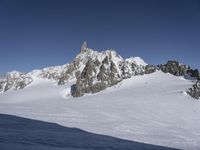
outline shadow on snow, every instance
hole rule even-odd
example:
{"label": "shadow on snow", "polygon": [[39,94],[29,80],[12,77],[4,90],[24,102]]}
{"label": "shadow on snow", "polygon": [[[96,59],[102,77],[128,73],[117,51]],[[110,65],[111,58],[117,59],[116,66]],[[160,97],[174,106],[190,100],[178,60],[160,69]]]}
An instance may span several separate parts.
{"label": "shadow on snow", "polygon": [[77,128],[73,128],[65,127],[58,125],[58,124],[35,120],[24,118],[19,117],[10,115],[0,114],[0,149],[3,150],[18,150],[16,149],[25,150],[62,150],[60,149],[67,150],[150,150],[148,149],[157,150],[162,150],[173,149],[171,148],[165,147],[136,142],[117,138],[109,136],[91,133]]}

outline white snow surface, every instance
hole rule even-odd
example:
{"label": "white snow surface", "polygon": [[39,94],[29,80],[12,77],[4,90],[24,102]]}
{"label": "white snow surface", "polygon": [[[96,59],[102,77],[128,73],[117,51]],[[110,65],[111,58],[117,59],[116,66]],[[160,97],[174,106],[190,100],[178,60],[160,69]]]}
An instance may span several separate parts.
{"label": "white snow surface", "polygon": [[54,122],[67,127],[76,127],[91,132],[135,141],[157,145],[166,146],[174,148],[191,150],[196,149],[200,149],[200,102],[193,99],[186,95],[183,91],[184,91],[193,85],[192,81],[188,80],[158,71],[149,75],[137,76],[133,76],[132,78],[124,80],[118,84],[99,93],[95,94],[89,94],[79,98],[72,98],[70,95],[70,87],[75,81],[68,82],[66,85],[58,86],[54,80],[41,79],[37,78],[25,89],[14,91],[9,91],[0,95],[0,113],[41,120],[43,121]]}
{"label": "white snow surface", "polygon": [[125,60],[125,61],[136,64],[137,65],[146,66],[147,64],[142,58],[138,57],[131,57],[126,59]]}

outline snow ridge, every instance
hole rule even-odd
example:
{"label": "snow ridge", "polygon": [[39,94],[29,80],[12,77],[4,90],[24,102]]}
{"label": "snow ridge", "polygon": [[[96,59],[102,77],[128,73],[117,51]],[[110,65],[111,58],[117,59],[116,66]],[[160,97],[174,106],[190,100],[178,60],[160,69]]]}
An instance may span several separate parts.
{"label": "snow ridge", "polygon": [[56,81],[58,85],[62,85],[72,80],[75,80],[75,73],[79,71],[82,72],[86,64],[89,60],[101,62],[107,57],[109,57],[117,67],[118,72],[121,73],[121,69],[122,63],[126,62],[131,64],[134,63],[141,66],[145,66],[146,64],[141,58],[137,57],[134,58],[132,57],[128,59],[124,60],[116,51],[112,49],[100,52],[94,50],[87,47],[87,43],[85,42],[84,42],[81,48],[81,49],[80,53],[76,56],[72,62],[59,66],[54,66],[36,70],[26,73],[22,73],[17,71],[13,71],[0,78],[0,92],[5,92],[11,89],[15,90],[24,88],[28,85],[32,83],[32,81],[39,79],[48,79]]}

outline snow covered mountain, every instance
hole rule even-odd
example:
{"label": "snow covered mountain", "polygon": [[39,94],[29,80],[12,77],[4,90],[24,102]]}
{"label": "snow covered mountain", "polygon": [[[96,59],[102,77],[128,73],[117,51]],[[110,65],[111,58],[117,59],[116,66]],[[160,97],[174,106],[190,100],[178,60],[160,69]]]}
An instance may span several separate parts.
{"label": "snow covered mountain", "polygon": [[[0,77],[0,92],[5,92],[9,90],[15,90],[24,88],[28,85],[32,83],[33,80],[37,80],[38,78],[43,79],[52,79],[58,82],[59,85],[65,84],[67,82],[71,80],[75,79],[75,73],[79,71],[82,72],[86,64],[89,60],[95,62],[98,66],[98,62],[99,64],[106,58],[108,58],[114,62],[117,66],[117,68],[120,74],[121,74],[121,69],[122,63],[126,63],[127,70],[133,62],[139,69],[143,67],[143,69],[146,64],[141,58],[137,57],[124,60],[124,59],[113,50],[108,50],[101,52],[95,51],[86,47],[87,45],[88,44],[84,43],[81,48],[80,52],[71,63],[66,64],[62,66],[55,66],[46,68],[39,70],[33,70],[32,72],[26,73],[17,72],[17,71],[10,72],[5,75]],[[129,73],[133,74],[132,72]]]}
{"label": "snow covered mountain", "polygon": [[[0,77],[0,149],[6,150],[23,149],[35,149],[39,150],[48,149],[76,149],[123,149],[127,150],[152,149],[171,149],[200,150],[200,132],[199,128],[200,122],[200,103],[192,98],[199,99],[200,96],[199,71],[191,68],[187,65],[182,64],[176,61],[169,61],[165,64],[159,65],[152,65],[148,64],[138,57],[132,57],[125,60],[113,50],[99,52],[88,48],[86,42],[82,46],[79,54],[67,65],[50,67],[25,73],[14,71]],[[59,124],[60,125],[52,124],[50,122]]]}
{"label": "snow covered mountain", "polygon": [[[93,133],[115,137],[122,139],[161,146],[189,150],[196,150],[200,149],[200,132],[199,128],[200,122],[200,102],[194,100],[183,91],[187,90],[195,82],[183,78],[174,76],[168,73],[164,73],[161,71],[157,71],[151,74],[147,74],[126,79],[107,89],[95,94],[90,94],[74,99],[70,94],[70,89],[74,81],[71,81],[63,85],[57,86],[57,82],[54,80],[42,79],[34,80],[30,85],[23,89],[19,90],[10,91],[0,94],[0,113],[12,115],[56,123],[66,127],[77,128]],[[21,144],[20,140],[35,145],[35,149],[60,149],[58,140],[63,141],[65,136],[61,136],[62,139],[54,138],[48,141],[48,138],[41,142],[36,139],[41,138],[40,132],[36,132],[32,135],[29,130],[18,132],[18,124],[12,126],[13,120],[10,124],[12,130],[7,126],[2,126],[0,121],[0,127],[4,134],[0,133],[0,147],[9,141],[11,142],[6,144],[14,149],[17,144]],[[26,141],[27,136],[17,136],[19,132],[25,135],[30,135],[30,141]],[[137,149],[134,146],[123,148],[132,150]],[[44,131],[51,133],[50,129],[44,126]],[[23,148],[18,149],[25,149],[32,145],[22,145]],[[17,131],[10,136],[9,132],[4,131]],[[102,147],[103,150],[110,147]],[[69,136],[71,133],[64,133]],[[5,137],[10,137],[6,141]],[[80,143],[77,140],[77,145]],[[83,141],[87,139],[86,136]],[[70,143],[67,145],[70,147]],[[112,149],[118,149],[116,147]]]}
{"label": "snow covered mountain", "polygon": [[[164,65],[150,65],[145,62],[139,57],[131,57],[124,60],[115,50],[108,50],[100,52],[91,49],[87,47],[87,43],[85,41],[81,47],[80,52],[71,63],[62,66],[58,66],[50,67],[39,70],[35,70],[31,72],[27,73],[23,73],[15,71],[8,73],[5,75],[0,77],[0,92],[5,92],[9,90],[16,90],[24,88],[30,84],[35,80],[42,79],[49,79],[54,80],[59,84],[57,85],[62,85],[72,80],[76,80],[76,84],[72,85],[71,91],[71,95],[75,97],[83,96],[86,93],[95,93],[105,89],[116,84],[124,79],[139,75],[148,74],[155,72],[156,70],[160,70],[166,73],[170,73],[176,76],[190,76],[199,79],[199,71],[191,69],[189,66],[180,63],[176,61],[169,61]],[[200,95],[198,91],[190,89],[189,94],[193,97],[197,99],[200,97]]]}

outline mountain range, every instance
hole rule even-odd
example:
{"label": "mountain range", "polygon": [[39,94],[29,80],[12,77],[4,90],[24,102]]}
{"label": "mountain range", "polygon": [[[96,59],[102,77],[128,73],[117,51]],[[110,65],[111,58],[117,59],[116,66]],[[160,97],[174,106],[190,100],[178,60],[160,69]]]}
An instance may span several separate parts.
{"label": "mountain range", "polygon": [[61,66],[56,66],[44,68],[40,70],[34,70],[30,72],[26,73],[15,71],[10,72],[4,75],[0,75],[0,92],[2,93],[6,92],[10,90],[17,90],[25,88],[29,85],[35,80],[40,79],[44,79],[55,80],[58,85],[62,85],[66,83],[75,80],[77,81],[71,86],[71,96],[76,97],[82,96],[86,93],[96,93],[114,85],[120,82],[125,79],[130,78],[134,76],[140,76],[145,74],[149,74],[153,73],[157,71],[161,71],[165,73],[169,73],[175,76],[182,76],[188,79],[192,79],[197,81],[191,88],[186,91],[189,95],[198,100],[200,96],[200,84],[199,86],[200,74],[198,69],[193,69],[189,66],[178,62],[174,60],[170,60],[165,64],[161,64],[155,65],[147,64],[144,60],[139,57],[132,57],[125,59],[120,56],[116,51],[112,50],[108,50],[100,52],[91,49],[87,47],[87,43],[84,42],[81,47],[78,55],[74,58],[72,62],[65,64]]}
{"label": "mountain range", "polygon": [[61,150],[65,149],[74,150],[106,150],[110,149],[119,150],[132,150],[173,149],[196,150],[200,150],[200,132],[199,128],[200,122],[200,109],[199,98],[200,92],[199,75],[199,71],[175,60],[170,60],[165,64],[152,65],[147,63],[140,57],[132,57],[124,59],[115,50],[107,50],[101,52],[89,49],[85,41],[77,55],[72,62],[59,66],[55,66],[33,71],[26,73],[15,71],[0,76],[0,149],[5,150],[27,149],[36,150]]}

